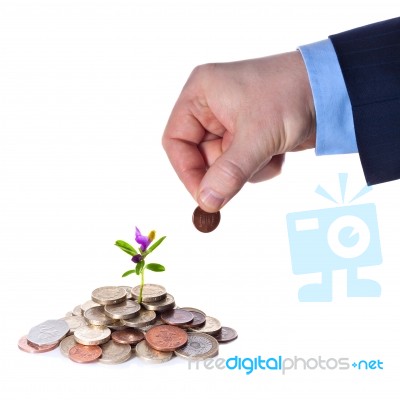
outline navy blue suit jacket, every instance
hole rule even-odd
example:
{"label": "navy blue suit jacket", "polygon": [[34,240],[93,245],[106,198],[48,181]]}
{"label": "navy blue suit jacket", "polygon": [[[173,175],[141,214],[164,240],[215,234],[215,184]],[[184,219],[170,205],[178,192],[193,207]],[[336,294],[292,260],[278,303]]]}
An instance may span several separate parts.
{"label": "navy blue suit jacket", "polygon": [[375,184],[400,178],[400,18],[396,18],[330,36],[338,58],[351,102],[358,149],[365,176],[368,184]]}

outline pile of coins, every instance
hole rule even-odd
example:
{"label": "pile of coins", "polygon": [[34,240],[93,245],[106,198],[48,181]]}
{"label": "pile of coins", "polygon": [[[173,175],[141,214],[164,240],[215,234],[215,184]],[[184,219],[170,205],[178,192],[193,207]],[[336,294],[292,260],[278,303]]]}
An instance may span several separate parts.
{"label": "pile of coins", "polygon": [[223,327],[217,319],[206,315],[203,311],[190,307],[177,307],[173,296],[167,293],[163,286],[152,284],[144,284],[141,304],[136,301],[139,297],[140,287],[108,286],[95,289],[92,293],[92,299],[76,307],[63,318],[56,320],[48,320],[32,328],[27,335],[21,338],[18,345],[21,350],[31,353],[41,353],[53,350],[59,346],[62,354],[79,363],[98,361],[107,364],[117,364],[130,360],[135,355],[143,360],[158,363],[169,361],[174,355],[191,360],[202,360],[214,357],[218,354],[219,344],[231,341],[237,338],[237,332],[231,328]]}

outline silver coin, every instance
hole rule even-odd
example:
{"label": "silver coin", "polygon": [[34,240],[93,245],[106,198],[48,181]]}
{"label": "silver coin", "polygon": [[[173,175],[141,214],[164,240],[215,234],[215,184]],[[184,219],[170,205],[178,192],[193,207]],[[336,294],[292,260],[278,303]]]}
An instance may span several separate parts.
{"label": "silver coin", "polygon": [[156,318],[151,325],[147,325],[142,327],[137,328],[141,331],[145,333],[150,329],[155,326],[161,325],[165,325],[165,324],[161,319],[159,315],[157,315]]}
{"label": "silver coin", "polygon": [[219,334],[215,336],[216,340],[220,343],[226,343],[235,340],[238,336],[237,332],[232,328],[223,326]]}
{"label": "silver coin", "polygon": [[118,286],[125,289],[127,294],[127,295],[126,299],[128,300],[132,299],[132,287],[128,286]]}
{"label": "silver coin", "polygon": [[111,332],[110,328],[104,327],[89,326],[85,326],[77,329],[74,333],[74,337],[77,342],[84,345],[97,345],[105,343],[110,340]]}
{"label": "silver coin", "polygon": [[175,301],[173,296],[167,293],[166,297],[162,300],[156,302],[152,302],[148,303],[143,301],[141,304],[145,309],[149,310],[158,311],[160,312],[169,310],[174,308],[175,306]]}
{"label": "silver coin", "polygon": [[121,320],[115,320],[113,324],[107,325],[107,327],[114,331],[119,330],[127,329],[126,328],[126,326],[125,326],[123,321]]}
{"label": "silver coin", "polygon": [[58,320],[48,320],[32,328],[29,332],[27,336],[27,340],[28,344],[34,347],[55,344],[60,342],[69,332],[69,327],[66,321],[60,319]]}
{"label": "silver coin", "polygon": [[96,307],[90,308],[84,312],[84,318],[89,324],[99,326],[103,326],[112,325],[115,321],[104,313],[104,309],[101,305]]}
{"label": "silver coin", "polygon": [[140,310],[139,314],[136,317],[128,319],[123,319],[123,321],[124,325],[128,327],[139,328],[151,325],[155,322],[157,316],[155,312],[151,310]]}
{"label": "silver coin", "polygon": [[99,303],[97,303],[92,300],[89,300],[80,305],[82,312],[83,315],[86,310],[87,310],[94,307],[98,307],[99,305]]}
{"label": "silver coin", "polygon": [[[166,297],[167,293],[165,288],[163,286],[154,284],[145,284],[143,287],[142,297],[142,301],[148,303],[152,302],[156,302],[162,300]],[[132,297],[137,300],[139,298],[140,290],[140,286],[137,286],[132,289]]]}
{"label": "silver coin", "polygon": [[143,340],[137,344],[135,348],[136,352],[136,355],[140,358],[146,361],[153,363],[163,363],[169,361],[172,357],[173,356],[173,352],[164,352],[158,351],[149,346],[145,340]]}
{"label": "silver coin", "polygon": [[125,344],[117,343],[111,340],[101,346],[102,350],[102,354],[100,358],[99,357],[99,362],[110,364],[118,364],[126,361],[130,359],[131,355],[131,347],[129,344]]}
{"label": "silver coin", "polygon": [[219,345],[217,340],[213,337],[207,334],[203,333],[194,333],[188,332],[188,341],[186,345],[174,351],[176,356],[192,360],[203,360],[214,357],[218,355]]}
{"label": "silver coin", "polygon": [[72,314],[78,316],[79,316],[83,315],[82,308],[81,310],[81,305],[78,305],[73,309]]}
{"label": "silver coin", "polygon": [[75,330],[82,326],[88,325],[87,324],[87,322],[84,317],[80,316],[68,316],[61,319],[65,321],[66,321],[69,327],[71,333],[74,333]]}
{"label": "silver coin", "polygon": [[208,316],[206,316],[206,319],[205,324],[199,327],[192,327],[188,329],[193,332],[204,333],[214,336],[218,335],[221,331],[222,326],[220,322],[216,318]]}
{"label": "silver coin", "polygon": [[201,310],[197,309],[198,308],[188,307],[181,307],[179,308],[187,311],[192,312],[192,311],[197,312],[204,315],[205,317],[206,315],[206,313]]}
{"label": "silver coin", "polygon": [[110,305],[106,305],[104,308],[104,313],[111,318],[116,319],[128,319],[136,317],[139,313],[141,307],[136,301],[132,300],[124,301],[126,302]]}
{"label": "silver coin", "polygon": [[181,327],[188,324],[192,322],[194,318],[194,315],[190,312],[185,310],[179,309],[172,309],[174,310],[169,310],[162,313],[160,316],[162,320],[165,324],[172,325],[181,326]]}
{"label": "silver coin", "polygon": [[77,343],[73,335],[70,335],[63,339],[60,343],[60,350],[63,355],[67,357],[69,357],[69,350],[77,344]]}
{"label": "silver coin", "polygon": [[113,286],[106,286],[95,289],[92,293],[92,299],[93,301],[102,305],[115,304],[125,301],[126,297],[126,291],[124,288]]}
{"label": "silver coin", "polygon": [[51,351],[58,347],[59,343],[57,342],[54,344],[50,345],[36,346],[38,345],[32,346],[27,342],[27,336],[25,335],[18,340],[18,348],[22,351],[33,354],[38,353],[42,353]]}
{"label": "silver coin", "polygon": [[186,328],[199,327],[204,325],[206,320],[206,316],[203,314],[193,310],[189,312],[194,316],[193,321],[186,325],[183,325],[183,328],[188,329]]}

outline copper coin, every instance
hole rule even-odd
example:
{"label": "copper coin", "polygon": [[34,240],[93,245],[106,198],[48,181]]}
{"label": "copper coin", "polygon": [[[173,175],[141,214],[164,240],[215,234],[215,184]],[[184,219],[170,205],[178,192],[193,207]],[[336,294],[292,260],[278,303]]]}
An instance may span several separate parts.
{"label": "copper coin", "polygon": [[54,344],[48,345],[43,345],[35,347],[31,346],[27,341],[27,336],[23,336],[23,337],[19,339],[18,344],[19,349],[26,352],[31,353],[42,353],[50,351],[58,347],[59,343],[58,342]]}
{"label": "copper coin", "polygon": [[190,311],[194,318],[193,319],[189,324],[185,324],[185,328],[199,327],[205,324],[206,320],[206,316],[203,313],[192,310],[193,311]]}
{"label": "copper coin", "polygon": [[173,351],[183,346],[187,343],[188,337],[187,333],[182,329],[178,327],[174,326],[166,325],[159,325],[153,327],[146,332],[145,338],[147,342],[153,349],[161,351]]}
{"label": "copper coin", "polygon": [[130,344],[130,345],[139,343],[140,341],[144,339],[144,335],[143,332],[133,328],[127,328],[122,330],[114,332],[113,332],[111,336],[114,341],[121,344]]}
{"label": "copper coin", "polygon": [[102,350],[100,346],[96,345],[87,345],[77,344],[70,349],[69,354],[69,358],[73,361],[79,363],[85,363],[92,362],[98,359],[102,354]]}
{"label": "copper coin", "polygon": [[221,215],[219,211],[215,213],[210,213],[206,212],[199,207],[197,207],[194,212],[192,219],[193,223],[197,230],[204,233],[208,233],[216,229],[220,222]]}
{"label": "copper coin", "polygon": [[237,332],[233,329],[228,327],[222,327],[220,332],[218,335],[214,336],[216,340],[220,343],[230,342],[231,341],[235,340],[238,336]]}
{"label": "copper coin", "polygon": [[167,324],[172,325],[184,325],[188,324],[193,321],[194,317],[192,313],[188,311],[180,309],[174,309],[163,312],[160,316],[162,321]]}

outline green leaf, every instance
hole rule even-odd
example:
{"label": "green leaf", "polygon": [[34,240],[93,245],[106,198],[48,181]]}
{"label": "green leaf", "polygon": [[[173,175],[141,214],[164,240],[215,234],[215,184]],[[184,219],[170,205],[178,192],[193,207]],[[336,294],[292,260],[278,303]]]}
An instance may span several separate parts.
{"label": "green leaf", "polygon": [[115,244],[117,246],[122,250],[128,254],[132,256],[134,256],[138,254],[134,247],[133,247],[128,243],[124,241],[120,240],[117,240]]}
{"label": "green leaf", "polygon": [[137,275],[141,275],[140,274],[142,271],[145,263],[143,262],[145,261],[139,261],[141,262],[137,263],[135,271]]}
{"label": "green leaf", "polygon": [[147,253],[151,253],[154,250],[163,242],[166,237],[167,236],[164,236],[162,237],[158,240],[151,246],[150,247],[147,251]]}
{"label": "green leaf", "polygon": [[129,270],[125,272],[122,276],[123,277],[125,277],[132,274],[133,273],[135,273],[135,270]]}
{"label": "green leaf", "polygon": [[155,272],[160,272],[165,271],[165,267],[163,265],[155,263],[150,263],[146,265],[146,269],[148,269]]}

